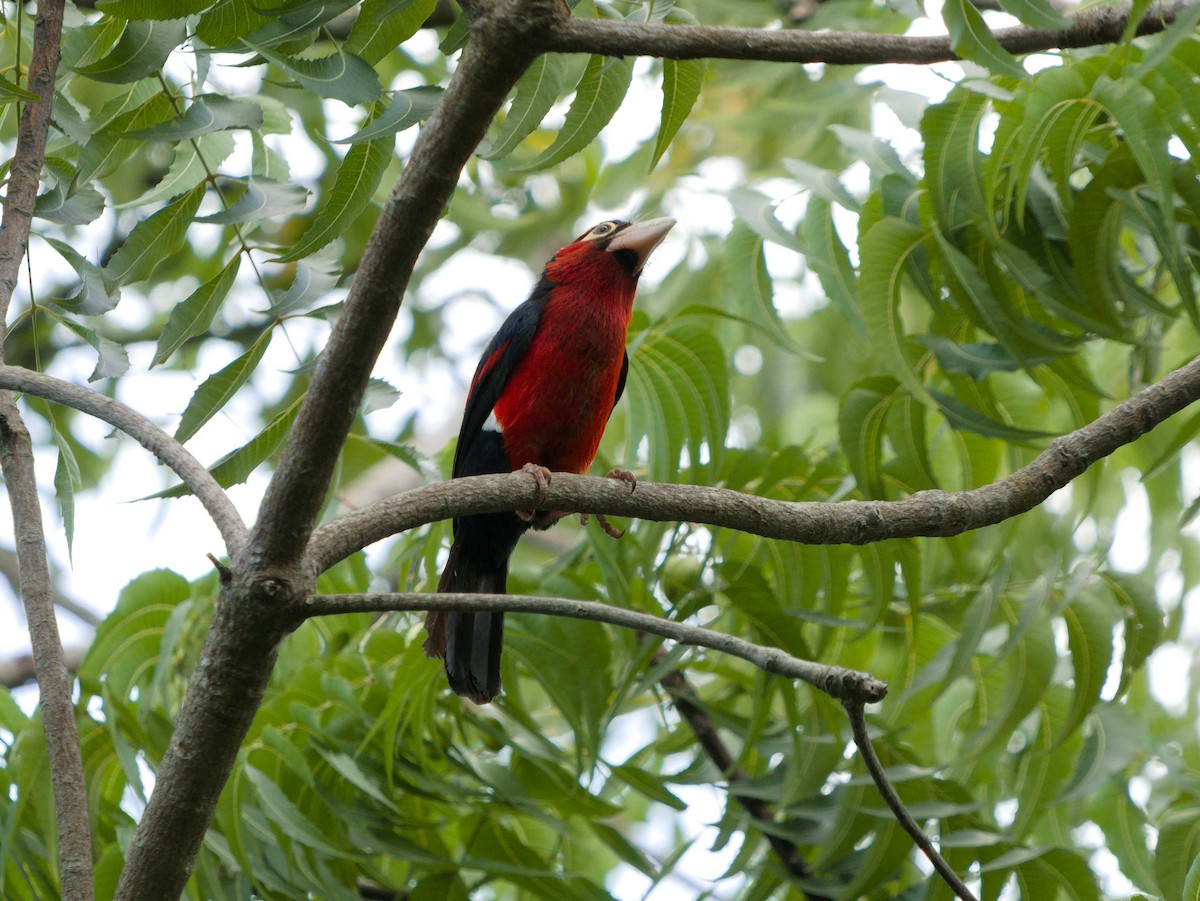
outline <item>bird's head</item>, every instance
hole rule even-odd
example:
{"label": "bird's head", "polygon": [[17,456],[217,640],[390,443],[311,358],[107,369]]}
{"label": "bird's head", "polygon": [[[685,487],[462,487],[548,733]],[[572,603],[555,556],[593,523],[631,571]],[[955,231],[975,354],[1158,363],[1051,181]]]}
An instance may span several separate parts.
{"label": "bird's head", "polygon": [[557,252],[546,266],[545,275],[550,281],[557,284],[583,280],[614,283],[633,288],[649,256],[675,224],[676,219],[664,217],[636,223],[621,220],[608,220],[595,225],[572,243]]}

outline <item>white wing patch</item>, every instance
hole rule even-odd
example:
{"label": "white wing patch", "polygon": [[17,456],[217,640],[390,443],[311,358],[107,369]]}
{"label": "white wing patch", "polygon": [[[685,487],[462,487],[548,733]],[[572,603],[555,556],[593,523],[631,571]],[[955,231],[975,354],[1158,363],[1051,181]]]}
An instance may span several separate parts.
{"label": "white wing patch", "polygon": [[502,428],[496,417],[494,409],[489,413],[489,415],[482,426],[483,430],[495,432],[502,435]]}

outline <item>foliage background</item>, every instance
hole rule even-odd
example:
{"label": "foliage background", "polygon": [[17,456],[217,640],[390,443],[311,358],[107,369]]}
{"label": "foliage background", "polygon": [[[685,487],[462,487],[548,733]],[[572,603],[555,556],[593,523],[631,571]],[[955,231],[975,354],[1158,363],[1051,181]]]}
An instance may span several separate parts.
{"label": "foliage background", "polygon": [[[962,490],[1002,478],[1045,446],[1196,354],[1198,13],[1188,8],[1162,36],[1016,62],[979,34],[977,9],[951,1],[940,12],[968,63],[938,67],[949,90],[934,103],[846,67],[547,56],[535,63],[468,169],[414,275],[395,335],[344,455],[326,516],[381,490],[377,466],[391,459],[425,481],[449,470],[444,426],[453,426],[477,348],[523,290],[495,284],[532,282],[538,263],[589,224],[611,214],[676,214],[683,220],[646,279],[630,337],[631,375],[595,471],[619,464],[648,480],[717,485],[788,500],[896,499],[924,489]],[[188,888],[188,898],[357,898],[367,881],[416,898],[795,897],[946,898],[864,777],[836,703],[714,654],[675,650],[656,660],[657,641],[594,624],[511,616],[501,702],[483,711],[446,694],[439,667],[423,658],[417,617],[357,615],[308,622],[288,639]],[[622,542],[566,524],[519,548],[511,591],[592,599],[710,625],[805,657],[870,671],[892,685],[871,726],[904,798],[986,898],[1180,898],[1198,881],[1194,633],[1185,602],[1197,582],[1197,416],[1185,414],[1100,464],[1037,511],[966,536],[807,548],[697,526],[635,522]],[[71,7],[26,294],[8,338],[8,362],[78,379],[85,354],[96,386],[160,415],[254,505],[385,194],[466,35],[455,14],[431,38],[432,1],[169,3],[108,0],[99,12]],[[79,718],[101,898],[110,895],[211,615],[217,582],[157,569],[152,546],[78,669]],[[13,899],[55,897],[53,807],[40,722],[0,693],[5,801],[0,807],[0,894]],[[75,534],[75,497],[114,497],[116,442],[79,414],[31,400],[31,429],[55,464],[54,499],[67,544],[100,541],[96,524]],[[433,588],[448,529],[439,523],[341,563],[320,579],[323,592]],[[725,784],[657,680],[681,666],[744,773],[697,844],[691,787]],[[573,15],[761,27],[781,18],[773,2],[577,5]],[[838,0],[784,26],[902,34],[918,11],[906,6]],[[31,15],[5,7],[0,137],[12,141]],[[696,885],[691,847],[723,852],[726,873]],[[812,878],[789,872],[766,840],[768,832],[800,849]],[[1033,0],[1001,5],[1026,23],[1051,26],[1060,14]],[[736,797],[769,801],[774,820],[753,822]],[[657,123],[636,98],[664,97]]]}

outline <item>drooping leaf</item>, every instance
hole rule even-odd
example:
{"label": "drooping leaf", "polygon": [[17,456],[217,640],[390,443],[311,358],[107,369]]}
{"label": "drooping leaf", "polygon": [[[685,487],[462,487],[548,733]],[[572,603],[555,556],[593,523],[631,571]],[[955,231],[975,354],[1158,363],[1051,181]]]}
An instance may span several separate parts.
{"label": "drooping leaf", "polygon": [[[223,210],[201,217],[195,221],[223,225],[272,220],[300,210],[306,205],[309,192],[304,186],[286,182],[277,182],[271,179],[253,176],[244,180],[245,187],[240,197]],[[221,181],[222,191],[240,182],[230,179]]]}
{"label": "drooping leaf", "polygon": [[512,103],[490,147],[481,155],[486,159],[500,159],[506,156],[536,129],[565,88],[569,67],[567,59],[557,54],[541,54],[517,82]]}
{"label": "drooping leaf", "polygon": [[269,62],[294,79],[298,84],[323,98],[339,100],[348,105],[369,103],[379,98],[382,90],[375,70],[359,57],[342,49],[331,55],[317,58],[288,56],[245,42]]}
{"label": "drooping leaf", "polygon": [[257,0],[220,0],[201,15],[196,27],[196,35],[207,44],[215,48],[223,48],[269,22],[269,3],[264,3]]}
{"label": "drooping leaf", "polygon": [[151,367],[165,363],[188,339],[206,332],[234,282],[242,259],[241,254],[235,254],[218,275],[201,285],[188,297],[173,308],[160,335]]}
{"label": "drooping leaf", "polygon": [[123,137],[134,139],[149,139],[175,142],[198,137],[218,131],[235,129],[252,130],[259,128],[263,123],[263,110],[259,104],[215,94],[203,94],[194,98],[183,113],[168,121],[143,128],[124,131]]}
{"label": "drooping leaf", "polygon": [[386,111],[374,118],[351,136],[343,139],[335,139],[332,143],[349,143],[353,144],[371,140],[387,138],[423,121],[428,118],[441,100],[443,90],[436,86],[424,86],[395,92]]}
{"label": "drooping leaf", "polygon": [[107,280],[102,269],[88,260],[73,247],[64,241],[54,238],[43,236],[43,240],[52,246],[75,271],[81,282],[79,292],[69,300],[54,302],[60,307],[87,315],[97,315],[115,307],[120,300],[120,287]]}
{"label": "drooping leaf", "polygon": [[964,58],[976,63],[995,74],[1019,78],[1027,77],[1025,71],[1009,52],[1002,47],[986,23],[981,12],[966,0],[947,0],[943,7],[943,19],[950,34],[953,49]]}
{"label": "drooping leaf", "polygon": [[660,119],[660,125],[650,165],[652,171],[689,115],[699,95],[707,66],[705,60],[679,60],[663,59],[663,100]]}
{"label": "drooping leaf", "polygon": [[215,132],[196,139],[181,142],[176,148],[175,156],[169,169],[159,182],[142,195],[128,202],[117,205],[117,209],[154,204],[177,196],[190,190],[208,179],[210,173],[216,170],[233,152],[235,143],[232,135],[224,132]]}
{"label": "drooping leaf", "polygon": [[204,380],[193,395],[183,413],[174,437],[177,441],[185,442],[197,432],[211,417],[221,410],[232,397],[249,379],[266,350],[273,330],[268,328],[249,350],[221,369]]}
{"label": "drooping leaf", "polygon": [[550,146],[531,162],[523,166],[517,167],[516,171],[527,172],[548,168],[574,155],[589,145],[612,118],[626,95],[632,79],[633,59],[613,59],[595,54],[590,60],[576,89],[575,97],[567,113],[563,126]]}
{"label": "drooping leaf", "polygon": [[339,168],[333,185],[295,245],[276,259],[281,262],[289,262],[308,256],[336,239],[346,225],[354,220],[369,203],[392,156],[394,139],[388,138],[354,145],[348,151]]}
{"label": "drooping leaf", "polygon": [[726,240],[726,264],[738,313],[755,321],[781,347],[794,353],[800,351],[799,345],[791,338],[774,302],[772,281],[766,265],[762,240],[746,226],[737,222]]}
{"label": "drooping leaf", "polygon": [[212,4],[212,0],[98,0],[96,8],[111,16],[135,20],[154,20],[175,19],[201,12]]}
{"label": "drooping leaf", "polygon": [[104,378],[118,378],[129,369],[128,353],[123,345],[100,335],[95,331],[68,317],[62,317],[58,320],[97,351],[97,365],[87,381],[94,381]]}
{"label": "drooping leaf", "polygon": [[74,518],[75,510],[75,495],[82,487],[82,479],[80,469],[69,439],[59,428],[52,418],[51,423],[58,452],[58,457],[54,480],[55,497],[63,524],[69,558],[73,555]]}
{"label": "drooping leaf", "polygon": [[181,247],[186,238],[188,229],[205,193],[205,184],[200,184],[136,225],[121,246],[104,267],[105,276],[117,283],[135,282],[148,277],[163,259]]}
{"label": "drooping leaf", "polygon": [[437,0],[366,0],[361,5],[358,16],[344,45],[345,49],[373,65],[417,32],[433,11]]}
{"label": "drooping leaf", "polygon": [[70,183],[60,182],[37,198],[34,212],[37,217],[55,223],[69,225],[82,225],[92,222],[103,213],[105,206],[105,199],[93,185],[85,183],[72,191]]}
{"label": "drooping leaf", "polygon": [[178,18],[170,20],[132,20],[127,23],[119,41],[105,57],[90,64],[76,67],[75,72],[97,81],[115,84],[129,83],[158,73],[172,51],[186,39],[185,22]]}

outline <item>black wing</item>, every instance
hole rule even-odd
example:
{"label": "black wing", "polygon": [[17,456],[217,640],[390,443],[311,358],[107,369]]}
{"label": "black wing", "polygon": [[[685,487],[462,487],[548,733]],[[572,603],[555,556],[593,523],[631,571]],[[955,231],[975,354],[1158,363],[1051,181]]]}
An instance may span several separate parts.
{"label": "black wing", "polygon": [[613,401],[613,410],[623,394],[626,383],[629,367],[629,360],[627,351],[623,353],[622,366]]}
{"label": "black wing", "polygon": [[452,471],[453,477],[507,471],[507,462],[497,433],[492,439],[483,427],[514,371],[532,343],[549,292],[554,285],[543,279],[538,284],[529,298],[512,312],[486,347],[475,373],[467,400]]}

